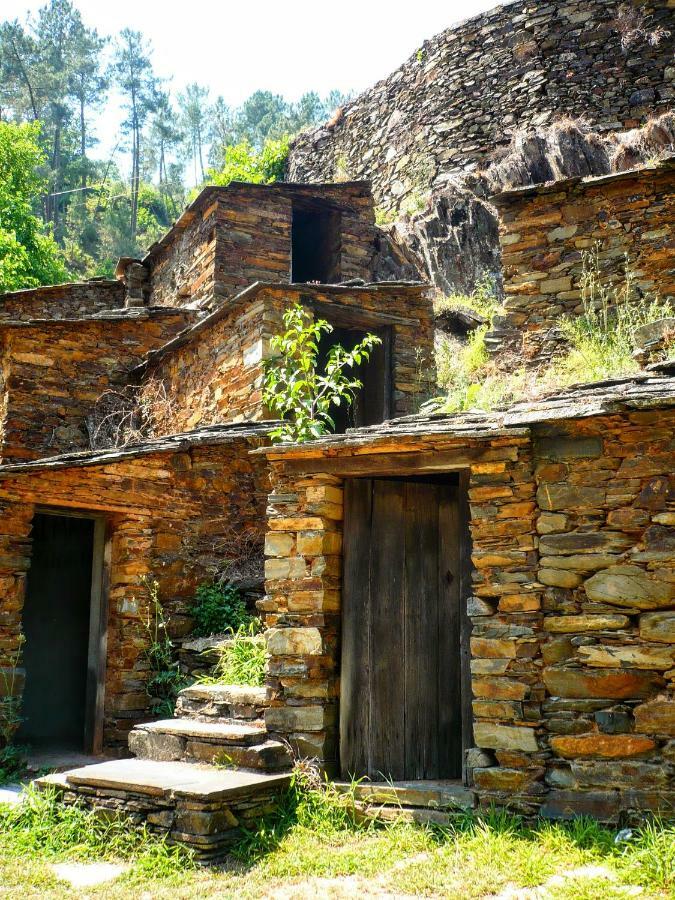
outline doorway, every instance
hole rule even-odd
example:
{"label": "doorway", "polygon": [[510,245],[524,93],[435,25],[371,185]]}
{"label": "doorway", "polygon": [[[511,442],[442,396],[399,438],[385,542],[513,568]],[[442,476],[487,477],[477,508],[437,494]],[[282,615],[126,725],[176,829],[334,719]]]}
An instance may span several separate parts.
{"label": "doorway", "polygon": [[362,387],[355,392],[353,404],[330,408],[330,414],[335,424],[334,433],[339,434],[353,427],[362,427],[379,424],[391,416],[391,328],[387,326],[377,329],[355,325],[351,327],[334,326],[332,331],[322,335],[319,342],[318,363],[319,371],[324,372],[327,356],[331,347],[338,344],[347,350],[352,350],[369,331],[380,337],[381,343],[373,346],[368,360],[353,368],[347,370],[348,375],[361,381]]}
{"label": "doorway", "polygon": [[28,572],[22,622],[25,641],[23,652],[25,683],[21,711],[22,722],[16,739],[36,749],[87,752],[96,749],[98,679],[100,672],[98,635],[102,620],[100,585],[101,581],[103,521],[81,516],[37,513],[33,519],[31,564]]}
{"label": "doorway", "polygon": [[292,211],[292,227],[291,282],[296,283],[310,283],[335,284],[340,281],[341,225],[341,212],[317,205],[311,206],[294,203]]}
{"label": "doorway", "polygon": [[376,781],[461,779],[463,775],[463,749],[470,744],[470,699],[468,663],[468,620],[466,613],[468,539],[465,524],[463,479],[453,474],[441,477],[354,479],[346,481],[343,572],[343,602],[340,707],[340,763],[343,778],[366,776]]}

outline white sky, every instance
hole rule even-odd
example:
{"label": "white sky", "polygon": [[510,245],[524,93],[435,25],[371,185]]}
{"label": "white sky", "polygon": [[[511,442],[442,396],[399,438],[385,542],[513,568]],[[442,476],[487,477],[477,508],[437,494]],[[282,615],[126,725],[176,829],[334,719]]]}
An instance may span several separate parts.
{"label": "white sky", "polygon": [[[270,90],[294,101],[308,89],[324,94],[333,88],[360,92],[395,69],[428,38],[461,20],[499,5],[498,0],[340,0],[286,0],[285,4],[275,0],[126,0],[75,0],[86,24],[103,34],[114,35],[126,26],[142,32],[152,43],[155,72],[169,79],[173,94],[193,80],[209,87],[213,99],[221,93],[229,105],[237,105],[257,89]],[[105,155],[118,138],[118,112],[112,108],[104,120],[96,124],[101,144],[94,155]],[[0,19],[21,18],[44,5],[44,0],[0,0]]]}

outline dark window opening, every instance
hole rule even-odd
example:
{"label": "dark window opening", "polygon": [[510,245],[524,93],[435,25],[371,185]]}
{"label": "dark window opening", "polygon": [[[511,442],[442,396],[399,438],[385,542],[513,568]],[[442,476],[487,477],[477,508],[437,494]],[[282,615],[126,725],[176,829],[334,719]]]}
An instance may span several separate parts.
{"label": "dark window opening", "polygon": [[335,433],[343,433],[349,428],[379,424],[391,415],[390,408],[390,329],[355,328],[335,327],[333,331],[322,336],[319,346],[318,364],[323,372],[330,348],[338,344],[350,351],[369,332],[376,333],[383,342],[372,349],[369,360],[354,368],[346,370],[347,374],[356,378],[362,382],[362,387],[356,392],[353,404],[332,407],[330,413],[335,423]]}
{"label": "dark window opening", "polygon": [[85,518],[44,514],[36,514],[33,521],[31,566],[28,572],[23,614],[25,684],[21,710],[22,722],[16,740],[38,748],[81,751],[85,749],[85,736],[95,520]]}
{"label": "dark window opening", "polygon": [[294,204],[292,222],[292,263],[291,280],[295,283],[304,283],[315,282],[327,284],[340,282],[341,213],[329,209],[297,207]]}

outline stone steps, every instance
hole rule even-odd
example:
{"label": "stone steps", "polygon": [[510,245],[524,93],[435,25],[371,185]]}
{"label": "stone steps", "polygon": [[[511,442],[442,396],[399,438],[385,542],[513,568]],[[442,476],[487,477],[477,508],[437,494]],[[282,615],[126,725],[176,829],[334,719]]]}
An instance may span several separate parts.
{"label": "stone steps", "polygon": [[265,709],[268,704],[266,688],[231,685],[221,685],[197,684],[180,691],[175,712],[176,717],[208,721],[221,719],[254,721],[263,719]]}
{"label": "stone steps", "polygon": [[221,858],[239,835],[242,827],[250,826],[255,819],[272,811],[280,795],[290,782],[290,773],[270,774],[246,772],[187,762],[128,759],[108,761],[41,778],[34,782],[39,789],[55,789],[65,803],[80,802],[104,815],[126,817],[191,848],[199,861],[208,862]]}
{"label": "stone steps", "polygon": [[143,724],[135,727],[129,734],[129,749],[138,758],[159,761],[180,761],[204,763],[217,763],[222,766],[274,771],[291,767],[292,760],[288,749],[280,742],[267,739],[267,734],[263,724],[221,720],[208,722],[191,719],[172,719]]}

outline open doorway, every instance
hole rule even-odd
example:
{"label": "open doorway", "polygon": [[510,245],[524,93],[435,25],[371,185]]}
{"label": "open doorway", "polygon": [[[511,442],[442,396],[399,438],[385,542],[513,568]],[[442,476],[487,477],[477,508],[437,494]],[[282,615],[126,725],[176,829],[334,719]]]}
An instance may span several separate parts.
{"label": "open doorway", "polygon": [[22,622],[24,636],[23,659],[25,682],[21,711],[22,722],[16,739],[39,751],[62,751],[91,752],[101,748],[96,747],[102,685],[98,685],[101,670],[99,633],[102,625],[101,583],[104,524],[101,520],[83,516],[37,513],[33,519],[31,564],[28,572]]}
{"label": "open doorway", "polygon": [[319,368],[323,372],[330,347],[338,344],[350,351],[370,331],[380,337],[381,343],[372,348],[369,360],[365,361],[358,367],[348,370],[348,375],[361,381],[362,387],[357,391],[352,406],[332,407],[331,416],[335,423],[335,433],[344,433],[348,428],[361,427],[378,424],[391,416],[391,329],[387,327],[376,329],[355,325],[351,327],[335,326],[332,332],[323,334],[320,340],[318,360]]}
{"label": "open doorway", "polygon": [[292,211],[292,236],[291,281],[295,283],[305,283],[314,282],[326,284],[334,284],[340,282],[341,220],[340,212],[317,204],[307,205],[294,203]]}
{"label": "open doorway", "polygon": [[466,486],[462,475],[348,479],[345,485],[342,603],[342,645],[340,679],[340,766],[344,779],[367,777],[375,781],[458,780],[464,777],[464,750],[471,745],[471,700],[468,637],[471,629],[465,606],[470,589],[469,540],[466,511]]}

